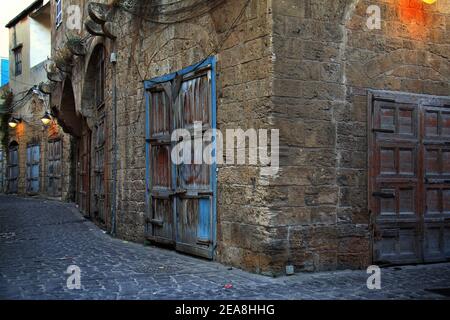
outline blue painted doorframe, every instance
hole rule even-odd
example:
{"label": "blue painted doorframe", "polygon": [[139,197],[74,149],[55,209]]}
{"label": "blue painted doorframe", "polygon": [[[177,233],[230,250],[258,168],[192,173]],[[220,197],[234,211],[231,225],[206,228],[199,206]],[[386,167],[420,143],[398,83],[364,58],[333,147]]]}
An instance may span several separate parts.
{"label": "blue painted doorframe", "polygon": [[[156,148],[154,124],[152,117],[165,117],[157,113],[167,107],[158,107],[155,114],[155,92],[156,88],[169,83],[175,83],[182,78],[180,92],[187,89],[189,81],[195,81],[195,73],[207,70],[210,89],[208,97],[210,104],[209,124],[214,131],[216,127],[216,57],[209,57],[203,61],[188,67],[180,71],[145,81],[144,85],[146,92],[146,200],[147,208],[146,231],[147,237],[157,242],[162,237],[154,237],[156,228],[159,232],[164,229],[163,225],[165,221],[159,221],[164,214],[160,212],[155,215],[155,211],[172,210],[173,216],[168,218],[174,225],[173,234],[165,230],[165,236],[172,235],[174,245],[177,250],[213,259],[215,254],[217,229],[217,183],[216,164],[209,166],[209,184],[210,192],[198,192],[194,196],[182,188],[180,182],[188,171],[192,176],[191,167],[183,165],[177,166],[171,162],[171,184],[169,192],[159,187],[155,189],[155,182],[151,178],[160,173],[153,164],[157,163],[154,158],[160,156]],[[175,106],[170,103],[171,129],[177,129],[180,125],[180,121],[176,125]],[[192,219],[188,210],[197,212],[198,216],[196,226],[187,226],[186,221]],[[173,201],[169,201],[169,204],[163,204],[163,200],[173,197]],[[154,202],[155,192],[159,202]],[[196,83],[193,86],[200,86],[205,85]],[[160,145],[169,143],[159,141]],[[195,198],[195,201],[190,201],[191,197]],[[158,177],[159,185],[162,178]],[[178,108],[182,109],[180,101]],[[172,148],[176,144],[171,142]],[[194,233],[196,239],[192,238]],[[215,138],[213,142],[215,148]]]}

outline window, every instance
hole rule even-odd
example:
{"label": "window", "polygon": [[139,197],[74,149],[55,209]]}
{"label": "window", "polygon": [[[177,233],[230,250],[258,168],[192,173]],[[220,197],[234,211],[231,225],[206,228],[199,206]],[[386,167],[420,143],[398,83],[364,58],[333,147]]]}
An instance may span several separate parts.
{"label": "window", "polygon": [[21,47],[14,49],[14,53],[15,71],[15,76],[18,76],[22,74],[22,49]]}
{"label": "window", "polygon": [[62,0],[56,0],[56,27],[60,27],[59,26],[62,22]]}

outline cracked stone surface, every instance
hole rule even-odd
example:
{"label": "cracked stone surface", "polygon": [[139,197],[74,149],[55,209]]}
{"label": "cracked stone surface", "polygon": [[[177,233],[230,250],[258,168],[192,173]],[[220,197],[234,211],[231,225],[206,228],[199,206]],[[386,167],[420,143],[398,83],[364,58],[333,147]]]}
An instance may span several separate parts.
{"label": "cracked stone surface", "polygon": [[[325,272],[312,274],[303,273],[288,277],[271,278],[234,269],[230,270],[227,266],[155,247],[126,242],[111,237],[82,217],[74,205],[53,201],[0,195],[0,299],[182,299],[450,299],[427,289],[450,288],[450,263],[383,268],[381,275],[381,290],[369,290],[365,284],[369,275],[364,270]],[[67,289],[67,269],[71,264],[81,268],[81,289]],[[225,289],[225,284],[232,284],[232,288]]]}

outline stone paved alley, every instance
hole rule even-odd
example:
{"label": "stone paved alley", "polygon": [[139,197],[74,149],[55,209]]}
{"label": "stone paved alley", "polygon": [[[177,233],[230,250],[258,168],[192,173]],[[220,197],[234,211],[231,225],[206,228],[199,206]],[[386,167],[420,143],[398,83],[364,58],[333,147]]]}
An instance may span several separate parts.
{"label": "stone paved alley", "polygon": [[[30,199],[0,195],[0,299],[412,299],[447,299],[444,295],[432,293],[427,289],[450,288],[450,263],[382,269],[382,290],[368,290],[366,286],[367,274],[363,271],[342,271],[311,274],[299,274],[289,277],[272,278],[248,273],[211,262],[187,256],[164,249],[126,242],[112,238],[80,215],[74,205],[41,199]],[[69,290],[66,285],[67,277],[66,270],[69,265],[78,265],[81,270],[81,290]],[[223,288],[227,284],[232,284],[232,288]]]}

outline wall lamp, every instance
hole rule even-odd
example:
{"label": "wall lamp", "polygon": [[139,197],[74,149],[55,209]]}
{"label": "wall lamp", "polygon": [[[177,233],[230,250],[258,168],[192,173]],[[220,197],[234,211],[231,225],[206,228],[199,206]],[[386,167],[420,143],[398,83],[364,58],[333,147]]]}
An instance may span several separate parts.
{"label": "wall lamp", "polygon": [[9,121],[8,122],[9,127],[14,128],[16,128],[18,124],[22,122],[23,121],[19,118],[11,117]]}
{"label": "wall lamp", "polygon": [[436,2],[438,0],[422,0],[424,3],[428,4],[432,4]]}
{"label": "wall lamp", "polygon": [[45,112],[44,116],[41,119],[42,123],[46,126],[50,124],[52,120],[51,114],[49,112]]}

